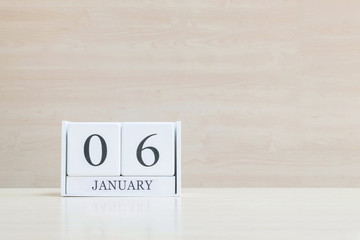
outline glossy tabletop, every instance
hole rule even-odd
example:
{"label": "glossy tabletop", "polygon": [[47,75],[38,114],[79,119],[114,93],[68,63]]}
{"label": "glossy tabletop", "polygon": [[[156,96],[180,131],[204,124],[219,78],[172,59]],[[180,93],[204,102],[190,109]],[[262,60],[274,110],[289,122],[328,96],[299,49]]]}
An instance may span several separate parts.
{"label": "glossy tabletop", "polygon": [[60,189],[43,189],[0,189],[0,239],[224,239],[311,239],[342,239],[360,239],[360,189],[229,189],[223,188],[183,189],[182,197],[60,197]]}

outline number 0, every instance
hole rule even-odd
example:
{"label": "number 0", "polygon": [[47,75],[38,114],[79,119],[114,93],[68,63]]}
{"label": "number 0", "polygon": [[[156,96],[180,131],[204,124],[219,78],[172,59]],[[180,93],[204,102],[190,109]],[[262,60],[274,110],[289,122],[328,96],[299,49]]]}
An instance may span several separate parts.
{"label": "number 0", "polygon": [[[138,147],[136,152],[137,156],[137,158],[140,164],[146,167],[150,167],[154,165],[158,162],[159,158],[159,154],[158,150],[154,147],[151,146],[143,148],[143,146],[146,140],[151,137],[158,134],[153,134],[144,138],[140,143]],[[151,164],[149,165],[144,162],[142,158],[142,151],[147,149],[151,150],[154,154],[155,159],[154,160],[153,164]]]}
{"label": "number 0", "polygon": [[[99,166],[104,163],[105,160],[107,155],[107,146],[105,141],[104,138],[97,134],[92,134],[94,135],[90,135],[86,140],[84,146],[84,155],[86,160],[90,165],[95,166]],[[100,139],[101,143],[102,153],[101,160],[98,164],[94,164],[91,160],[89,152],[89,147],[91,138],[95,136],[98,137]]]}

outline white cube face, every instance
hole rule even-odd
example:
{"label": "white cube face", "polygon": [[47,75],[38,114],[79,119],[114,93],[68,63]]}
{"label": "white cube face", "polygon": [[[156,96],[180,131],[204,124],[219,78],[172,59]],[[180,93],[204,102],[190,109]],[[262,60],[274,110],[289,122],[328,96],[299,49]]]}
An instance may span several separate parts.
{"label": "white cube face", "polygon": [[120,176],[120,165],[121,131],[121,123],[69,123],[68,130],[68,134],[67,172],[68,176]]}
{"label": "white cube face", "polygon": [[127,176],[174,176],[175,154],[175,127],[174,123],[169,123],[123,123],[122,128],[122,140],[123,144],[122,149],[122,175]]}

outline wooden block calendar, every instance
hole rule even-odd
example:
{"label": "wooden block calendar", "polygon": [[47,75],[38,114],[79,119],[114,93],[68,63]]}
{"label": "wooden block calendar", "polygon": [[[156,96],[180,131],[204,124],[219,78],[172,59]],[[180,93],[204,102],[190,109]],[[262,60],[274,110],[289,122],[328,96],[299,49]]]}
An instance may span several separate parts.
{"label": "wooden block calendar", "polygon": [[62,121],[62,139],[61,180],[61,196],[179,196],[181,192],[181,122],[74,122]]}

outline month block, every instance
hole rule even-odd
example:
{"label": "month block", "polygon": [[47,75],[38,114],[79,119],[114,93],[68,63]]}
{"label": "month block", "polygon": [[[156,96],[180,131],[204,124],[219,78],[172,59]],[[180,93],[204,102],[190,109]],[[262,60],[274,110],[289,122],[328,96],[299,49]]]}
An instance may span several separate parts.
{"label": "month block", "polygon": [[175,123],[124,123],[122,129],[123,148],[122,155],[122,175],[127,176],[173,176],[175,167]]}
{"label": "month block", "polygon": [[108,122],[104,123],[96,122],[73,122],[63,121],[62,128],[61,196],[179,196],[181,192],[181,122],[137,123]]}

